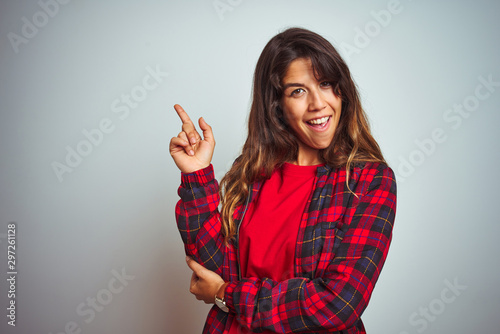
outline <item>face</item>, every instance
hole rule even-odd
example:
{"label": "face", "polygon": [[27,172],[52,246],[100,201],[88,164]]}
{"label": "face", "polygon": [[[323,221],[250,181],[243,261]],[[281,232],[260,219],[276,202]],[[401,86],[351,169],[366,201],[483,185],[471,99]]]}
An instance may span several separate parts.
{"label": "face", "polygon": [[281,105],[284,115],[285,120],[294,132],[299,141],[299,151],[296,163],[299,165],[312,165],[321,163],[319,156],[319,150],[328,147],[332,141],[340,117],[342,104],[340,96],[334,94],[332,83],[322,80],[316,80],[310,59],[299,58],[291,62],[282,81],[282,85],[284,89]]}

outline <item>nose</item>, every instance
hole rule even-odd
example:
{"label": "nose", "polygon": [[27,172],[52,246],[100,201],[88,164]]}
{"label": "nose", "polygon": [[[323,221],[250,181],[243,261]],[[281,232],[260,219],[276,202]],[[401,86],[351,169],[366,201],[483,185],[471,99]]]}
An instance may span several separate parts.
{"label": "nose", "polygon": [[322,93],[317,89],[310,91],[309,98],[309,111],[311,112],[315,112],[323,110],[326,106],[326,102],[324,98]]}

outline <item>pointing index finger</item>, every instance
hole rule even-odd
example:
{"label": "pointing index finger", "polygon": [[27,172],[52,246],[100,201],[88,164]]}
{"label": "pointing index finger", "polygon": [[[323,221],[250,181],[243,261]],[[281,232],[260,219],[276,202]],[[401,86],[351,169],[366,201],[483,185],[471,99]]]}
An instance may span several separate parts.
{"label": "pointing index finger", "polygon": [[185,111],[179,104],[175,104],[174,107],[183,124],[187,124],[188,123],[193,124],[193,123],[188,115]]}

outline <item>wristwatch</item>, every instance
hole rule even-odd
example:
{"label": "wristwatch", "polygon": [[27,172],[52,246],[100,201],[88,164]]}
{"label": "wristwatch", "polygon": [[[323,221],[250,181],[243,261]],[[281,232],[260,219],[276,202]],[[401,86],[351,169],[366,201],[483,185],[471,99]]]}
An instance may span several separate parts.
{"label": "wristwatch", "polygon": [[[229,310],[226,304],[224,297],[224,295],[222,295],[222,298],[219,298],[219,297],[216,293],[215,298],[215,303],[221,310],[225,312],[229,312]],[[223,293],[225,289],[221,289],[222,291]],[[225,285],[227,285],[226,283]]]}

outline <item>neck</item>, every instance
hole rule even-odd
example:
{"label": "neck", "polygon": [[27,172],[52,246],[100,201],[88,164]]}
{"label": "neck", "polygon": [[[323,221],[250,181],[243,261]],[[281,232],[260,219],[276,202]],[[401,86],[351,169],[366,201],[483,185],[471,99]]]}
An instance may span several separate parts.
{"label": "neck", "polygon": [[319,158],[319,150],[311,148],[312,147],[306,147],[299,145],[298,156],[297,154],[297,159],[293,162],[292,163],[296,165],[305,166],[318,165],[324,162]]}

